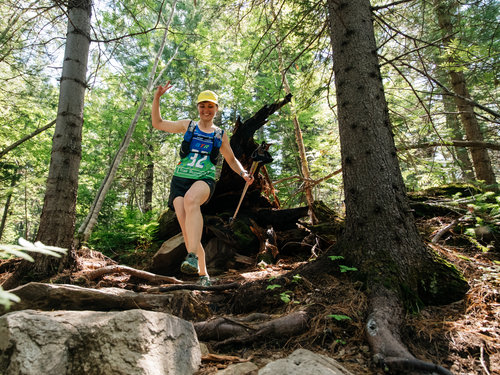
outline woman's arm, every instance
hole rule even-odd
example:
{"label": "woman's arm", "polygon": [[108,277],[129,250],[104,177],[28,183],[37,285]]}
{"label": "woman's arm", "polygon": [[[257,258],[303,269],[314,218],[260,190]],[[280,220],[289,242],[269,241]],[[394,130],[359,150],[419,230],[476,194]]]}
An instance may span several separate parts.
{"label": "woman's arm", "polygon": [[160,111],[160,98],[167,90],[171,88],[170,82],[169,80],[165,86],[160,85],[154,95],[152,106],[152,126],[157,129],[171,133],[185,133],[190,122],[188,119],[175,121],[171,121],[162,119]]}
{"label": "woman's arm", "polygon": [[255,178],[247,172],[243,167],[239,161],[235,157],[233,151],[230,146],[228,135],[224,132],[222,140],[222,144],[220,148],[220,152],[221,152],[225,160],[234,172],[239,174],[241,177],[245,179],[246,183],[252,184]]}

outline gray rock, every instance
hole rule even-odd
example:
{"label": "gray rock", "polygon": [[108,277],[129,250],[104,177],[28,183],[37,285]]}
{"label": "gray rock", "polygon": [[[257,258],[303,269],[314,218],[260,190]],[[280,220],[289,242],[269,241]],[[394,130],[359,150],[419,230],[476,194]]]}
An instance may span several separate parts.
{"label": "gray rock", "polygon": [[178,271],[182,261],[186,258],[187,253],[182,232],[164,242],[153,258],[151,269],[153,272],[164,275],[172,274]]}
{"label": "gray rock", "polygon": [[285,358],[274,361],[259,370],[258,375],[354,375],[333,359],[323,355],[314,353],[308,350],[302,349],[298,349],[289,356]]}
{"label": "gray rock", "polygon": [[198,341],[192,324],[179,318],[164,313],[141,310],[131,310],[119,312],[69,311],[42,312],[33,310],[24,310],[3,315],[0,319],[0,374],[7,375],[134,375],[191,375],[197,370],[201,362],[201,355]]}
{"label": "gray rock", "polygon": [[252,375],[257,374],[258,370],[258,366],[251,362],[243,362],[241,363],[233,364],[229,365],[226,369],[218,371],[217,370],[217,375]]}

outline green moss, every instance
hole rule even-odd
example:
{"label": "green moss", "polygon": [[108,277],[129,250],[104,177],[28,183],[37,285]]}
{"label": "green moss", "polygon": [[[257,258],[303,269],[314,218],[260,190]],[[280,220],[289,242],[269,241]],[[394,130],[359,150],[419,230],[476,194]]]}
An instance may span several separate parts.
{"label": "green moss", "polygon": [[460,184],[450,184],[433,187],[423,190],[416,192],[410,192],[409,195],[412,199],[417,200],[426,199],[430,197],[452,197],[458,193],[463,197],[471,196],[482,192],[480,188],[472,184]]}
{"label": "green moss", "polygon": [[469,288],[468,283],[459,270],[452,264],[434,253],[433,262],[431,266],[425,268],[421,275],[418,287],[418,293],[423,302],[427,305],[442,305],[451,303],[462,299]]}

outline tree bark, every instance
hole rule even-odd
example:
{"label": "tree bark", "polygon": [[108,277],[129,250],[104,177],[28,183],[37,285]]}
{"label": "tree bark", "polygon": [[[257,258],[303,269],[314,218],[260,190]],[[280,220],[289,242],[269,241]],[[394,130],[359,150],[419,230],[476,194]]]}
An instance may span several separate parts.
{"label": "tree bark", "polygon": [[[456,298],[461,298],[467,289],[467,284],[451,269],[436,261],[436,257],[426,248],[417,230],[406,195],[406,190],[399,166],[380,72],[369,0],[334,1],[328,0],[328,5],[337,101],[346,212],[345,231],[337,245],[329,250],[341,252],[347,264],[358,267],[357,276],[364,281],[372,302],[383,295],[391,306],[411,308],[421,303],[447,303]],[[397,346],[399,334],[399,320],[384,322],[380,317],[378,309],[380,304],[373,302],[371,323],[382,327],[376,332],[385,338],[371,341],[374,354],[390,367],[388,360],[394,353],[403,360],[414,360],[413,356]],[[454,282],[448,283],[444,282],[440,291],[432,289],[430,279],[439,280],[438,276],[447,273]],[[332,262],[327,258],[322,258],[324,262]],[[453,288],[454,293],[445,293]]]}
{"label": "tree bark", "polygon": [[[449,71],[450,82],[455,95],[455,102],[458,108],[468,141],[478,141],[482,142],[484,139],[479,123],[474,113],[474,108],[470,101],[470,96],[465,77],[462,71],[451,69]],[[472,147],[471,152],[472,160],[474,167],[476,178],[483,181],[488,185],[496,184],[496,180],[489,155],[486,149]],[[450,45],[452,41],[453,30],[452,15],[453,10],[452,7],[456,6],[454,1],[446,1],[434,0],[434,7],[440,28],[444,37],[443,40],[446,46]],[[451,54],[448,58],[448,63],[455,67],[456,62]]]}
{"label": "tree bark", "polygon": [[[455,113],[457,110],[456,105],[454,101],[450,96],[443,94],[442,96],[443,104],[446,115],[446,124],[448,129],[450,129],[453,140],[459,141],[463,141],[463,132],[462,128],[460,124],[459,116]],[[457,158],[459,162],[459,166],[462,171],[464,181],[470,181],[474,180],[474,175],[473,166],[469,154],[468,150],[463,148],[457,148],[455,152]]]}
{"label": "tree bark", "polygon": [[16,184],[19,179],[19,176],[17,171],[17,167],[13,165],[9,165],[5,166],[4,164],[3,168],[8,169],[13,169],[11,177],[11,183],[10,188],[7,194],[7,198],[4,206],[4,210],[1,221],[0,226],[0,239],[2,238],[6,223],[10,206],[11,199],[13,194],[13,190]]}
{"label": "tree bark", "polygon": [[[156,71],[167,40],[167,35],[169,31],[169,26],[173,17],[177,1],[172,4],[172,11],[168,20],[160,47],[157,53],[147,86],[144,92],[140,103],[126,133],[112,162],[108,172],[103,180],[88,214],[78,230],[78,239],[80,243],[84,243],[88,241],[92,232],[94,227],[97,223],[98,216],[104,202],[104,200],[111,186],[119,166],[127,150],[136,127],[137,123],[142,112],[149,94],[156,84],[161,75],[155,80]],[[173,59],[171,59],[163,70],[165,70]]]}
{"label": "tree bark", "polygon": [[151,144],[148,144],[147,155],[148,164],[146,167],[145,171],[144,194],[144,213],[148,212],[152,210],[152,206],[154,175],[154,162],[152,158],[152,154],[153,148]]}
{"label": "tree bark", "polygon": [[[55,246],[72,250],[75,225],[79,167],[81,159],[81,146],[85,90],[87,86],[86,79],[87,64],[90,41],[91,0],[71,0],[68,4],[68,22],[64,60],[60,86],[58,111],[53,139],[52,151],[43,208],[36,240],[48,245]],[[20,263],[13,275],[3,283],[4,290],[17,286],[25,275],[29,272],[32,278],[39,280],[50,276],[57,272],[58,268],[68,266],[74,262],[73,252],[69,251],[66,256],[59,258],[49,257],[39,254],[34,254],[34,264],[25,260]]]}

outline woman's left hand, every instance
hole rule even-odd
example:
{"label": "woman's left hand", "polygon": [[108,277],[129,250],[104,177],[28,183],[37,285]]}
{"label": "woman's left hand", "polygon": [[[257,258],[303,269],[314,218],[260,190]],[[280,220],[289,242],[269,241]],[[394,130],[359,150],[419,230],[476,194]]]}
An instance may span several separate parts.
{"label": "woman's left hand", "polygon": [[248,172],[244,172],[242,175],[242,176],[245,180],[248,185],[251,185],[254,181],[254,176],[249,174]]}

